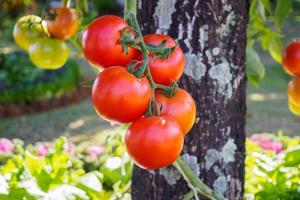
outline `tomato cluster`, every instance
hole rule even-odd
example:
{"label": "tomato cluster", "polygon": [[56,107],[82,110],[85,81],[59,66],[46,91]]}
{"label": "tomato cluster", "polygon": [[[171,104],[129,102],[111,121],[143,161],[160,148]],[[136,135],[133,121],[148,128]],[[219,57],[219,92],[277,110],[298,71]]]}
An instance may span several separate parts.
{"label": "tomato cluster", "polygon": [[92,103],[97,113],[106,120],[113,123],[131,123],[125,135],[125,141],[128,154],[132,157],[136,164],[145,169],[156,169],[168,166],[174,162],[180,154],[183,147],[184,137],[190,130],[194,124],[196,113],[196,106],[194,101],[190,94],[186,91],[177,87],[175,83],[179,80],[183,72],[185,63],[184,55],[180,47],[170,36],[158,34],[150,34],[142,37],[139,30],[130,23],[117,16],[108,15],[97,18],[88,25],[83,35],[82,44],[85,57],[89,63],[103,71],[99,74],[94,82],[92,90]]}
{"label": "tomato cluster", "polygon": [[29,15],[21,17],[14,26],[13,35],[15,41],[18,46],[27,51],[31,60],[37,67],[45,69],[57,69],[63,66],[66,62],[68,58],[69,54],[69,49],[64,40],[68,39],[75,34],[78,28],[79,22],[78,13],[74,10],[69,8],[63,7],[58,7],[50,11],[49,17],[45,20],[38,16],[33,15]]}
{"label": "tomato cluster", "polygon": [[300,41],[295,41],[291,43],[284,49],[282,62],[284,70],[290,75],[294,77],[294,79],[289,82],[287,91],[288,97],[288,105],[290,110],[293,114],[298,115],[300,116]]}

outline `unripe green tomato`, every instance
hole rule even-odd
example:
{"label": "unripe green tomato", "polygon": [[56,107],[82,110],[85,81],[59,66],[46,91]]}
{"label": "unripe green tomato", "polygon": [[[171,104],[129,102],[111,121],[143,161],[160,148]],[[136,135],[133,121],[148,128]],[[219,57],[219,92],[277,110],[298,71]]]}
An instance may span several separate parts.
{"label": "unripe green tomato", "polygon": [[63,41],[56,39],[47,38],[45,37],[46,38],[41,38],[39,39],[35,42],[30,45],[28,52],[29,52],[29,56],[34,65],[35,65],[40,68],[45,69],[53,69],[51,70],[57,69],[63,66],[66,62],[68,58],[69,54],[69,49],[65,43]]}
{"label": "unripe green tomato", "polygon": [[13,32],[13,36],[15,41],[18,46],[27,51],[31,43],[35,42],[38,39],[45,36],[47,34],[46,27],[46,22],[42,20],[43,19],[38,16],[32,15],[28,15],[20,18],[16,24],[15,24]]}

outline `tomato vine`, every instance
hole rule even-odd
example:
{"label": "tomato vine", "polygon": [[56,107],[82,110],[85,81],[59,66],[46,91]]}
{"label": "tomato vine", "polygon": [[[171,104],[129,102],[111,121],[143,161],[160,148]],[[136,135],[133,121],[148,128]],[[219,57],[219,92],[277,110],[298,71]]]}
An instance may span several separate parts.
{"label": "tomato vine", "polygon": [[[125,5],[124,18],[134,31],[139,42],[139,45],[142,52],[143,61],[142,66],[138,69],[143,72],[145,71],[149,82],[152,88],[152,99],[148,111],[150,116],[155,115],[154,111],[155,99],[155,89],[161,88],[167,93],[174,90],[171,87],[160,84],[156,84],[153,79],[151,73],[149,65],[149,61],[148,56],[149,56],[149,52],[143,38],[136,16],[136,0],[125,0]],[[199,198],[198,193],[212,200],[224,200],[225,198],[220,195],[216,193],[211,189],[200,179],[193,172],[188,165],[184,162],[180,156],[179,156],[173,165],[181,174],[186,181],[192,192],[194,197],[198,200]],[[186,195],[191,196],[191,194],[189,193]]]}

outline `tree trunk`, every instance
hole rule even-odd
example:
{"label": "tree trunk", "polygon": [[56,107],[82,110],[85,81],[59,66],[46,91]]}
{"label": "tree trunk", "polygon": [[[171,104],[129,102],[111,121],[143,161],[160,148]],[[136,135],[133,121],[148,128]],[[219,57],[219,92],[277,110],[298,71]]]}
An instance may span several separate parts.
{"label": "tree trunk", "polygon": [[[248,17],[249,0],[142,0],[138,0],[138,17],[144,34],[153,33],[160,33],[167,34],[176,39],[185,53],[186,61],[186,68],[179,86],[190,92],[196,101],[197,107],[197,121],[192,130],[186,137],[182,158],[205,183],[217,192],[230,199],[243,199],[244,171],[245,147],[245,114],[246,110],[245,99],[246,78],[245,65],[246,29]],[[132,181],[132,200],[173,200],[182,199],[189,189],[186,183],[178,172],[172,167],[154,171],[148,171],[135,166]]]}

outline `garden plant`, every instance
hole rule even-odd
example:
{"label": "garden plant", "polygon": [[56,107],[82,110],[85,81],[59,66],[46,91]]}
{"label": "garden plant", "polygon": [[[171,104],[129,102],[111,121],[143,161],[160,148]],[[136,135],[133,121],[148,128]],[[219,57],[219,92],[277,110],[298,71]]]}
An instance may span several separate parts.
{"label": "garden plant", "polygon": [[[295,78],[287,85],[288,105],[292,113],[300,116],[300,43],[296,39],[283,50],[281,31],[284,22],[293,8],[294,0],[254,0],[250,1],[224,0],[203,3],[199,1],[161,0],[150,1],[124,0],[124,16],[106,15],[96,17],[88,11],[88,0],[62,0],[62,5],[51,9],[47,14],[21,16],[13,27],[13,36],[16,44],[27,53],[31,61],[30,68],[37,67],[30,73],[24,72],[25,76],[34,76],[28,85],[34,85],[37,77],[45,77],[51,81],[53,86],[28,87],[14,96],[16,89],[8,83],[2,84],[0,88],[13,88],[0,95],[0,103],[23,102],[55,96],[61,96],[64,92],[74,89],[79,82],[79,72],[76,65],[68,60],[71,51],[68,46],[71,42],[78,55],[82,55],[98,74],[91,87],[91,101],[96,113],[108,123],[122,125],[118,132],[107,137],[105,144],[97,144],[93,146],[76,146],[62,137],[53,142],[24,146],[21,140],[10,141],[6,139],[0,139],[0,198],[17,200],[21,196],[26,199],[54,199],[59,196],[63,199],[215,199],[296,199],[300,198],[299,168],[300,164],[300,143],[297,137],[293,139],[280,134],[276,137],[269,135],[253,135],[246,140],[245,127],[246,106],[245,101],[246,78],[257,88],[265,75],[265,69],[256,50],[258,44],[283,66],[284,70]],[[0,81],[12,77],[13,69],[9,64],[5,64],[12,72],[8,73],[0,73]],[[55,75],[51,80],[51,73],[63,73],[62,80]],[[9,63],[9,59],[3,56],[2,63]],[[63,84],[65,89],[60,89],[58,84]]]}

